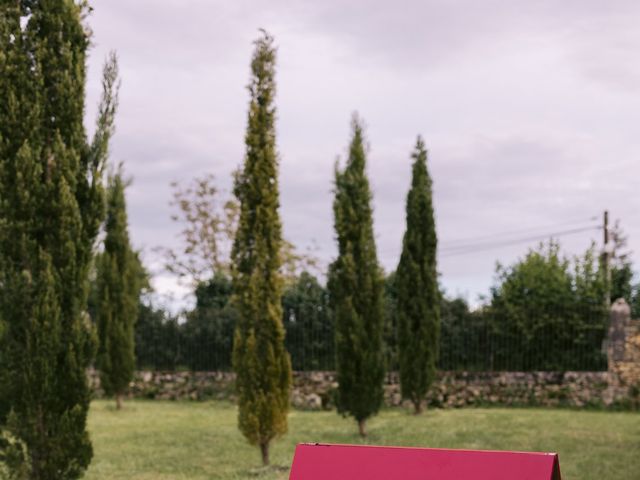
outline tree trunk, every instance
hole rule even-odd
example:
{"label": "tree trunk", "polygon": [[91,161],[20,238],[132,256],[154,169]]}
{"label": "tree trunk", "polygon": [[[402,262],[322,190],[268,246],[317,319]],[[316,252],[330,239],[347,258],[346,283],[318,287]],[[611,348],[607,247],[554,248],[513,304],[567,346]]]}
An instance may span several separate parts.
{"label": "tree trunk", "polygon": [[366,420],[358,420],[358,424],[359,432],[360,436],[364,438],[365,437],[367,436],[366,427]]}
{"label": "tree trunk", "polygon": [[414,415],[420,415],[422,412],[422,404],[421,400],[415,400],[413,401],[414,407]]}
{"label": "tree trunk", "polygon": [[122,394],[118,393],[115,397],[116,401],[116,409],[118,410],[122,409]]}
{"label": "tree trunk", "polygon": [[261,443],[260,445],[262,460],[264,466],[268,466],[270,464],[269,455],[269,442],[265,442],[267,443]]}

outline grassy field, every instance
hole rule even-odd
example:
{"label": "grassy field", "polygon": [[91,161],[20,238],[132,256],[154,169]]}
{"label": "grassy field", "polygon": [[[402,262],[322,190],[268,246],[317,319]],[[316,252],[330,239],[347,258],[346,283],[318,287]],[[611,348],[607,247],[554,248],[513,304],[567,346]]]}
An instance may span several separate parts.
{"label": "grassy field", "polygon": [[[246,478],[273,479],[286,479],[295,444],[301,442],[360,443],[354,422],[340,417],[334,412],[292,412],[290,416],[290,433],[273,445],[272,457],[273,467],[267,470],[259,468],[258,450],[246,444],[236,427],[236,410],[231,404],[219,402],[200,403],[149,401],[127,402],[123,411],[116,411],[110,402],[98,401],[92,404],[89,422],[95,451],[93,462],[86,477],[90,480],[107,479],[242,479]],[[563,480],[637,480],[640,476],[640,415],[635,413],[613,413],[586,411],[530,409],[473,409],[428,411],[416,418],[401,409],[385,410],[370,422],[368,444],[453,448],[508,449],[530,451],[555,451],[559,453]]]}

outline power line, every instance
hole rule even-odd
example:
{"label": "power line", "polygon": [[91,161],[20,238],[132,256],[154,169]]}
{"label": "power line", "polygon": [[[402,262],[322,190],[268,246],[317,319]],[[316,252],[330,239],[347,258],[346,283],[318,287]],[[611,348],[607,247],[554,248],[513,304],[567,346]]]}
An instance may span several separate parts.
{"label": "power line", "polygon": [[[454,245],[450,245],[449,242],[443,242],[444,245],[440,249],[444,251],[470,248],[480,246],[489,245],[493,245],[495,241],[483,241],[477,240],[469,242],[466,244]],[[593,224],[583,225],[574,227],[568,230],[557,231],[536,232],[534,237],[550,237],[558,234],[562,234],[566,231],[571,233],[575,230],[602,228],[601,226]],[[520,240],[525,241],[531,236],[523,237],[508,238],[506,235],[507,238],[503,238],[500,243],[503,242],[518,241]],[[498,237],[497,240],[502,237]]]}
{"label": "power line", "polygon": [[544,240],[548,238],[556,237],[597,230],[601,229],[601,227],[592,225],[583,227],[549,233],[546,234],[507,240],[501,242],[487,243],[481,244],[451,247],[449,248],[444,247],[441,251],[441,257],[447,257],[472,253],[513,245],[539,240]]}
{"label": "power line", "polygon": [[[535,234],[544,238],[550,237],[558,234],[558,232],[549,230],[598,220],[599,217],[595,216],[586,219],[583,217],[579,219],[569,220],[558,223],[545,226],[532,227],[521,229],[500,232],[487,235],[447,240],[441,242],[442,247],[438,250],[445,251],[478,247],[481,245],[494,245],[489,241],[496,240],[515,235],[528,234]],[[380,254],[396,253],[396,248],[379,249]],[[512,239],[519,242],[528,240],[518,239]],[[590,226],[584,226],[585,229],[593,228]]]}
{"label": "power line", "polygon": [[598,220],[597,215],[588,219],[583,218],[572,221],[565,221],[563,222],[545,226],[533,227],[522,229],[507,231],[483,236],[461,239],[448,240],[445,244],[449,245],[459,243],[474,243],[479,241],[490,240],[497,238],[501,238],[505,236],[522,234],[527,233],[536,233],[541,230],[546,231],[546,230],[575,225]]}

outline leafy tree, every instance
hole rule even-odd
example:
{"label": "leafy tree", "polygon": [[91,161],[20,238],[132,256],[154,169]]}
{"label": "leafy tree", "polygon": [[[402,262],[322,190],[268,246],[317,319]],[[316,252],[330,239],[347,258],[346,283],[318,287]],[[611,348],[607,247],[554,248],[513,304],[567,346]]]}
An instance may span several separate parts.
{"label": "leafy tree", "polygon": [[[171,216],[172,220],[184,226],[181,231],[182,247],[178,249],[162,247],[154,249],[165,257],[165,267],[167,271],[176,275],[182,280],[186,280],[197,290],[201,284],[206,284],[217,275],[231,275],[231,249],[238,222],[239,206],[235,198],[228,198],[225,192],[219,189],[212,174],[206,174],[194,179],[185,185],[175,181],[171,183],[173,190],[173,198],[171,204],[177,211]],[[282,259],[281,272],[286,284],[291,283],[305,269],[319,269],[319,261],[310,252],[300,253],[290,241],[282,239],[281,255]]]}
{"label": "leafy tree", "polygon": [[422,402],[435,376],[438,353],[440,329],[440,299],[437,280],[436,257],[437,238],[434,218],[431,186],[432,182],[427,169],[427,152],[423,141],[419,136],[412,156],[414,160],[413,167],[412,184],[407,197],[406,208],[406,230],[403,241],[403,248],[396,275],[400,381],[403,397],[412,400],[416,414],[420,413]]}
{"label": "leafy tree", "polygon": [[106,64],[96,135],[89,145],[83,125],[86,51],[89,43],[88,32],[82,21],[84,6],[70,0],[4,2],[0,10],[0,182],[0,304],[0,313],[5,331],[2,340],[1,355],[5,370],[0,387],[0,421],[4,422],[13,436],[27,445],[32,479],[79,478],[91,460],[93,450],[85,427],[90,395],[85,371],[93,357],[95,340],[86,312],[88,275],[93,253],[93,244],[103,217],[104,206],[102,176],[117,103],[116,70],[113,56]]}
{"label": "leafy tree", "polygon": [[611,275],[610,298],[610,304],[619,298],[624,298],[629,304],[633,304],[633,292],[634,288],[633,283],[633,266],[631,260],[631,252],[627,250],[628,238],[624,233],[620,225],[620,221],[616,221],[610,233],[613,245],[613,249],[611,261]]}
{"label": "leafy tree", "polygon": [[155,369],[176,371],[182,364],[182,357],[183,353],[180,347],[183,343],[183,331],[177,319],[171,315],[165,310],[154,305],[149,301],[142,300],[138,307],[138,315],[135,327],[135,353],[138,369]]}
{"label": "leafy tree", "polygon": [[97,296],[98,306],[96,319],[99,341],[97,364],[100,371],[101,385],[107,395],[115,396],[118,410],[122,405],[122,396],[133,377],[135,366],[134,330],[141,289],[139,261],[129,242],[125,195],[126,184],[120,171],[110,178],[108,193],[107,214],[105,229],[104,251],[100,255],[97,262]]}
{"label": "leafy tree", "polygon": [[175,222],[182,224],[183,228],[180,234],[183,244],[181,250],[159,247],[158,251],[164,254],[166,261],[165,265],[168,271],[190,281],[194,287],[212,278],[216,274],[228,274],[230,270],[230,252],[238,221],[238,203],[233,199],[229,198],[215,186],[215,177],[210,173],[194,179],[185,186],[177,182],[172,182],[173,198],[171,205],[178,210],[171,218]]}
{"label": "leafy tree", "polygon": [[283,315],[283,321],[286,331],[286,346],[291,355],[294,370],[329,370],[333,368],[334,362],[334,335],[333,322],[328,303],[328,293],[325,287],[320,284],[316,278],[307,272],[303,272],[285,291],[282,299]]}
{"label": "leafy tree", "polygon": [[450,371],[491,371],[491,342],[490,317],[486,312],[486,306],[471,312],[467,301],[462,298],[449,298],[441,292],[440,312],[441,324],[439,369]]}
{"label": "leafy tree", "polygon": [[233,341],[233,335],[237,314],[230,301],[232,290],[230,278],[220,273],[214,276],[210,281],[202,283],[195,289],[196,305],[194,310],[190,312],[183,327],[183,333],[185,344],[183,355],[187,364],[191,370],[225,370],[231,367],[231,356]]}
{"label": "leafy tree", "polygon": [[[328,304],[328,292],[309,272],[303,272],[285,288],[282,299],[282,320],[286,333],[285,345],[291,356],[293,367],[297,370],[329,370],[334,368],[334,340],[333,323]],[[181,359],[190,369],[199,371],[224,370],[230,367],[230,354],[233,342],[233,334],[237,320],[237,313],[230,299],[231,295],[231,281],[224,275],[218,274],[210,281],[201,283],[195,290],[196,304],[194,310],[189,312],[185,323],[180,326],[181,351]]]}
{"label": "leafy tree", "polygon": [[314,272],[318,273],[321,272],[321,267],[320,260],[313,254],[311,249],[308,249],[304,252],[300,252],[293,243],[283,238],[281,251],[282,265],[280,270],[285,286],[288,287],[296,283],[302,275]]}
{"label": "leafy tree", "polygon": [[604,281],[602,272],[597,266],[594,247],[590,248],[583,257],[574,259],[572,270],[570,261],[561,255],[559,243],[552,242],[536,250],[532,250],[520,261],[507,268],[499,266],[497,284],[492,289],[491,305],[489,311],[492,327],[493,353],[492,366],[496,369],[525,370],[556,370],[597,369],[602,368],[601,344],[606,332],[606,313],[604,305]]}
{"label": "leafy tree", "polygon": [[286,432],[291,378],[290,358],[284,347],[285,332],[282,323],[281,238],[281,224],[279,216],[278,163],[275,142],[275,65],[276,55],[272,37],[263,31],[263,35],[256,41],[251,66],[252,77],[248,88],[251,96],[245,140],[246,152],[243,169],[237,176],[234,190],[240,206],[239,221],[232,253],[234,305],[238,313],[233,352],[233,366],[237,375],[236,382],[239,406],[239,428],[251,444],[259,445],[264,465],[269,464],[269,447],[274,438]]}
{"label": "leafy tree", "polygon": [[337,403],[339,413],[353,416],[358,423],[360,435],[366,436],[366,420],[378,412],[383,400],[384,360],[384,312],[383,308],[384,280],[377,258],[373,229],[372,197],[366,173],[366,156],[362,126],[358,117],[354,115],[352,123],[352,136],[347,163],[342,172],[336,165],[335,178],[334,222],[338,245],[338,258],[330,265],[328,287],[335,322],[338,388]]}

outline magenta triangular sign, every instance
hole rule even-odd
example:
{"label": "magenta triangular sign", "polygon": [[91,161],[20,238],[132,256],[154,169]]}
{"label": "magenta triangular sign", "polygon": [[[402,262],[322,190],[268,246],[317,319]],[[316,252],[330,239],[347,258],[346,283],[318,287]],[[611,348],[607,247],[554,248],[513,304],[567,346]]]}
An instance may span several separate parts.
{"label": "magenta triangular sign", "polygon": [[393,447],[317,444],[299,444],[296,449],[290,476],[290,480],[512,480],[561,480],[558,456],[554,453],[537,453],[502,451],[464,450]]}

